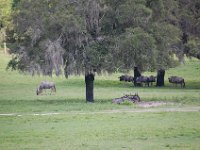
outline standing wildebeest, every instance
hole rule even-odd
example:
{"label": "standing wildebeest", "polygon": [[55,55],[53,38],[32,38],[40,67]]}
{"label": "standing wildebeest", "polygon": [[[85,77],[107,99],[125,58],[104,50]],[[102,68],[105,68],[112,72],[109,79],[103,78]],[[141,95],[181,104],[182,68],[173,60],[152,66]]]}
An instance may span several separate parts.
{"label": "standing wildebeest", "polygon": [[144,76],[140,76],[136,78],[136,83],[139,84],[145,83],[145,85],[149,86],[149,77]]}
{"label": "standing wildebeest", "polygon": [[152,76],[146,77],[148,76],[141,76],[136,78],[136,83],[141,84],[143,83],[149,87],[149,83],[152,83],[150,84],[152,87],[154,81],[155,82],[156,81],[156,77],[151,75]]}
{"label": "standing wildebeest", "polygon": [[42,93],[42,91],[46,89],[50,89],[52,94],[52,92],[56,92],[56,90],[55,83],[46,81],[42,81],[37,88],[36,93],[38,95]]}
{"label": "standing wildebeest", "polygon": [[170,83],[173,83],[177,85],[178,84],[182,85],[181,86],[181,87],[185,87],[185,82],[183,78],[181,77],[176,76],[172,76],[168,78]]}
{"label": "standing wildebeest", "polygon": [[149,83],[150,81],[152,87],[154,81],[155,83],[156,81],[156,76],[150,75],[152,76],[147,77],[149,78]]}

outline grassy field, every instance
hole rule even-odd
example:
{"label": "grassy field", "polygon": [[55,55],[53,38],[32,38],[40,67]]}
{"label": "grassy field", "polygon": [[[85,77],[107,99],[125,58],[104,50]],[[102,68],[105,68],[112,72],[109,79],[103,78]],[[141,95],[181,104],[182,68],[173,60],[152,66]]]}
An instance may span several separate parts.
{"label": "grassy field", "polygon": [[[91,104],[85,103],[85,93],[84,76],[77,77],[73,76],[66,80],[63,76],[53,78],[38,76],[33,77],[21,74],[15,71],[6,71],[5,67],[11,56],[0,53],[0,114],[15,114],[10,116],[0,115],[0,150],[31,149],[40,149],[47,150],[52,149],[75,150],[111,149],[109,150],[136,149],[169,149],[188,150],[192,149],[196,150],[200,150],[200,112],[143,112],[139,113],[129,112],[120,112],[120,110],[147,110],[144,108],[140,108],[134,104],[120,105],[116,105],[111,103],[112,98],[120,97],[125,94],[138,92],[143,101],[158,101],[173,102],[173,105],[161,106],[163,107],[182,108],[190,106],[200,106],[200,61],[195,59],[187,60],[185,64],[175,68],[166,71],[165,82],[166,86],[161,88],[153,87],[135,87],[130,83],[118,82],[119,73],[111,75],[96,76],[95,85],[95,103]],[[57,93],[54,95],[48,95],[36,96],[36,86],[43,80],[55,81],[57,88]],[[184,77],[186,82],[186,88],[175,87],[167,82],[167,76],[176,75]],[[42,115],[44,113],[59,113],[56,115]],[[118,110],[120,113],[107,113],[105,112]],[[144,74],[157,74],[147,72]],[[41,115],[33,115],[37,113]]]}
{"label": "grassy field", "polygon": [[185,113],[138,113],[134,114],[130,113],[122,114],[108,114],[104,115],[100,114],[92,115],[91,114],[85,115],[75,115],[71,114],[67,115],[45,116],[35,116],[13,117],[0,117],[1,124],[0,147],[1,150],[17,150],[38,149],[47,150],[51,149],[68,150],[107,150],[105,149],[114,150],[139,150],[137,149],[146,150],[167,150],[171,149],[182,150],[199,150],[200,146],[199,139],[200,141],[200,113]]}

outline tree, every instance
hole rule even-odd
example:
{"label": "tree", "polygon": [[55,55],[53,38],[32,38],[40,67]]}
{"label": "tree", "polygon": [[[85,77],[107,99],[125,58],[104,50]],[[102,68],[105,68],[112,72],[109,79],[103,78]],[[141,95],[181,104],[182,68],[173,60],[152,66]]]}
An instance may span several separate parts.
{"label": "tree", "polygon": [[178,25],[178,18],[177,14],[178,9],[178,5],[177,1],[173,0],[166,1],[160,0],[147,0],[146,6],[152,9],[153,11],[152,19],[151,19],[148,30],[152,35],[154,38],[156,42],[157,50],[156,59],[157,79],[157,86],[164,86],[164,80],[165,70],[171,67],[174,67],[175,63],[176,65],[177,63],[174,59],[174,53],[179,58],[179,62],[183,60],[183,51],[181,41],[181,32]]}
{"label": "tree", "polygon": [[190,1],[188,0],[179,0],[179,14],[180,12],[179,19],[179,24],[180,28],[182,31],[182,40],[184,51],[184,53],[188,55],[188,56],[192,56],[197,58],[200,59],[200,50],[199,46],[200,36],[200,21],[199,17],[200,11],[200,2],[197,0]]}
{"label": "tree", "polygon": [[15,28],[16,35],[15,36],[15,43],[16,45],[12,52],[16,54],[16,58],[11,61],[10,66],[14,66],[18,69],[25,72],[29,72],[33,75],[35,74],[52,75],[53,71],[57,75],[61,74],[63,66],[64,68],[64,72],[66,77],[73,74],[85,74],[86,90],[86,100],[93,103],[93,88],[94,72],[99,73],[104,70],[111,71],[112,67],[107,63],[110,58],[109,51],[103,43],[103,39],[100,34],[101,30],[99,23],[102,16],[99,2],[95,0],[91,0],[79,1],[81,0],[67,1],[63,0],[59,1],[55,0],[49,1],[37,1],[29,0],[31,1],[21,0],[16,6],[16,16],[14,16]]}
{"label": "tree", "polygon": [[13,29],[12,28],[11,13],[12,4],[12,0],[0,0],[0,47],[2,43],[4,46],[4,52],[7,53],[6,38],[7,34],[6,36],[6,31],[9,30]]}
{"label": "tree", "polygon": [[13,16],[13,20],[15,25],[13,38],[14,47],[11,51],[17,55],[8,65],[24,72],[29,72],[33,75],[36,74],[51,75],[55,72],[56,75],[60,75],[63,70],[66,77],[73,74],[77,75],[81,74],[85,74],[86,92],[86,101],[93,102],[93,89],[94,73],[121,71],[128,71],[137,66],[141,71],[166,69],[175,65],[173,54],[183,57],[183,45],[195,48],[194,54],[198,49],[198,45],[196,40],[186,44],[182,42],[183,28],[180,28],[180,20],[181,16],[178,12],[183,10],[179,8],[181,2],[173,0],[166,1],[162,0],[58,0],[46,0],[40,1],[28,0],[15,0],[13,4],[13,8],[15,12]]}
{"label": "tree", "polygon": [[137,27],[138,28],[129,28],[121,37],[120,35],[119,46],[120,52],[119,50],[120,61],[123,61],[123,66],[121,66],[123,69],[130,70],[130,68],[134,68],[136,65],[142,71],[149,70],[153,70],[155,67],[155,59],[156,47],[154,38],[149,34],[146,32],[141,28]]}

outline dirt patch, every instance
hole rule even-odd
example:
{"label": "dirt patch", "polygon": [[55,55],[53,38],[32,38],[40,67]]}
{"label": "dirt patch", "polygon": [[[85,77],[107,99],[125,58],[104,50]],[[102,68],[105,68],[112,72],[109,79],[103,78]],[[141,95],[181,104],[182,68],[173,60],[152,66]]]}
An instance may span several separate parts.
{"label": "dirt patch", "polygon": [[165,102],[152,101],[150,102],[139,102],[135,104],[141,107],[147,108],[152,107],[157,107],[167,105],[172,105],[175,103]]}
{"label": "dirt patch", "polygon": [[[159,105],[160,106],[169,104],[170,103],[162,102],[140,102],[139,104],[143,107],[147,107],[144,109],[140,109],[138,108],[134,109],[130,109],[112,110],[108,110],[92,112],[73,112],[56,113],[52,112],[47,113],[27,114],[10,113],[8,114],[0,114],[0,117],[9,117],[13,116],[17,117],[30,116],[47,116],[64,115],[88,115],[105,114],[123,113],[138,113],[161,112],[200,112],[200,106],[182,107],[172,107],[154,108]],[[174,104],[172,103],[171,103],[172,105]],[[148,108],[151,107],[153,108]]]}

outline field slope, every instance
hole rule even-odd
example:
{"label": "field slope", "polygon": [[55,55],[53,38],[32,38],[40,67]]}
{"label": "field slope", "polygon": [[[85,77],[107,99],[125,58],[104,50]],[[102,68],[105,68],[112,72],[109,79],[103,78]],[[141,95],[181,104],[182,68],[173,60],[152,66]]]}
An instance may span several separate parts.
{"label": "field slope", "polygon": [[[119,73],[111,75],[96,76],[95,85],[95,103],[91,104],[85,103],[85,88],[83,76],[75,77],[73,76],[66,80],[63,76],[53,78],[38,76],[33,77],[21,74],[15,71],[5,71],[6,65],[11,57],[0,53],[0,147],[1,150],[24,150],[28,149],[41,150],[61,150],[101,150],[105,149],[116,150],[156,150],[154,149],[196,150],[200,149],[200,91],[200,61],[194,59],[186,61],[185,65],[180,66],[166,71],[166,86],[162,88],[152,87],[135,87],[130,83],[118,82]],[[116,105],[111,103],[112,98],[120,97],[125,94],[138,92],[143,101],[157,101],[170,102],[170,104],[156,108],[141,108],[133,104],[127,103],[123,105]],[[54,95],[48,95],[36,96],[35,91],[38,83],[43,80],[55,81],[57,88],[57,93]],[[186,81],[186,88],[175,87],[167,82],[167,76],[176,75],[184,77]],[[144,74],[157,74],[147,72]]]}

